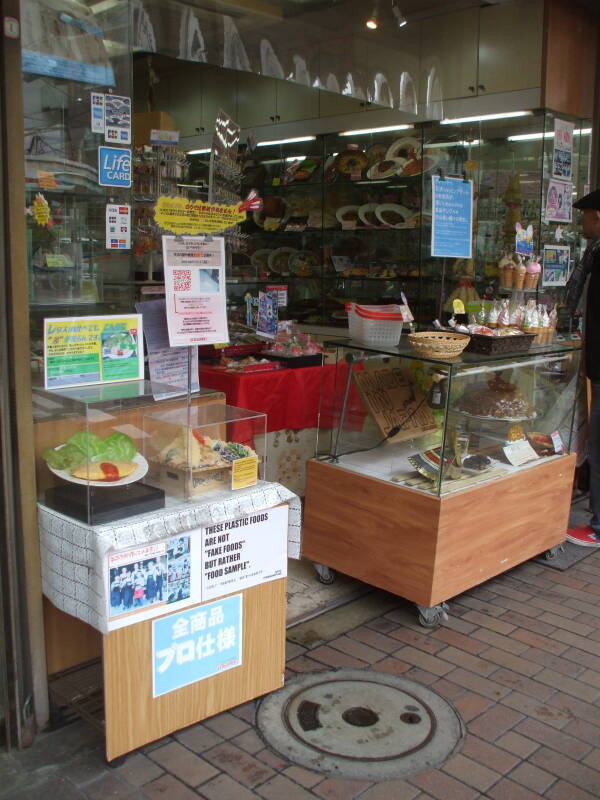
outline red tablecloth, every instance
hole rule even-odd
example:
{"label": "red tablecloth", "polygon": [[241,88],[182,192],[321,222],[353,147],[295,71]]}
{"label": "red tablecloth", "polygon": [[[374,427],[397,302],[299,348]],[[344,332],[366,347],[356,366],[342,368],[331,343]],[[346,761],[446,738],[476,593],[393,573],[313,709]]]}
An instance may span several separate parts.
{"label": "red tablecloth", "polygon": [[[321,366],[276,370],[261,373],[237,374],[200,363],[199,374],[201,387],[210,388],[224,392],[229,405],[260,412],[267,414],[267,432],[288,429],[317,428],[321,394],[325,400],[321,415],[321,427],[331,427],[332,401],[334,397],[339,398],[341,402],[332,404],[340,408],[347,372],[346,364],[338,364],[336,384],[336,364],[328,364]],[[364,419],[364,408],[358,393],[352,383],[347,420],[356,417],[360,420]]]}

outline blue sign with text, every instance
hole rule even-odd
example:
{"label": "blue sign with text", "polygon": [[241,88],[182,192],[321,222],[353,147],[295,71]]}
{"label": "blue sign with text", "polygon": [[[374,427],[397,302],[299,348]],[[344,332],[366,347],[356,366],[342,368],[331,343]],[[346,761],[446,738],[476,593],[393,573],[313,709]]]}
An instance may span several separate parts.
{"label": "blue sign with text", "polygon": [[131,150],[127,148],[119,148],[104,146],[98,147],[98,181],[100,186],[108,186],[128,188],[131,187]]}
{"label": "blue sign with text", "polygon": [[431,255],[441,257],[472,258],[472,240],[473,184],[471,180],[466,181],[456,178],[432,176],[432,214]]}
{"label": "blue sign with text", "polygon": [[157,697],[241,665],[242,661],[242,595],[239,594],[153,620],[152,625],[153,697]]}

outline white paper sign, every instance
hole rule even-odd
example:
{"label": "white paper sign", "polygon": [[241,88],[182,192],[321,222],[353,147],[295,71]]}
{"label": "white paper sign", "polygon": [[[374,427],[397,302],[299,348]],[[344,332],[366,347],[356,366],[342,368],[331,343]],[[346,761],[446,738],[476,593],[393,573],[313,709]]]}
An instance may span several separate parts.
{"label": "white paper sign", "polygon": [[97,133],[104,134],[105,130],[105,95],[102,93],[91,92],[90,99],[91,106],[90,110],[91,114],[91,121],[90,125],[92,133]]}
{"label": "white paper sign", "polygon": [[151,129],[150,136],[150,143],[154,146],[174,146],[178,145],[180,135],[179,131],[164,130],[156,129]]}
{"label": "white paper sign", "polygon": [[106,204],[106,249],[131,249],[131,207],[126,204]]}
{"label": "white paper sign", "polygon": [[238,519],[209,526],[203,529],[203,559],[202,592],[203,600],[208,600],[262,583],[285,577],[287,573],[287,540],[288,504],[269,509]]}
{"label": "white paper sign", "polygon": [[[172,392],[152,392],[156,401],[183,395],[187,392],[188,380],[188,370],[191,375],[191,392],[199,391],[198,366],[198,348],[187,349],[178,347],[168,348],[155,350],[148,348],[148,360],[150,380],[154,384],[163,384],[175,387],[179,387],[180,391]],[[192,364],[187,364],[190,359]]]}
{"label": "white paper sign", "polygon": [[129,97],[107,94],[105,96],[105,128],[104,133],[106,142],[117,145],[131,144],[131,98]]}
{"label": "white paper sign", "polygon": [[223,237],[183,236],[162,236],[167,319],[170,347],[206,344],[228,343],[229,339],[226,310],[225,254]]}
{"label": "white paper sign", "polygon": [[545,216],[546,222],[571,222],[572,216],[572,183],[553,179],[549,179],[546,199]]}
{"label": "white paper sign", "polygon": [[514,466],[520,466],[530,461],[537,460],[540,458],[527,439],[522,439],[511,443],[503,447],[504,453],[509,462]]}

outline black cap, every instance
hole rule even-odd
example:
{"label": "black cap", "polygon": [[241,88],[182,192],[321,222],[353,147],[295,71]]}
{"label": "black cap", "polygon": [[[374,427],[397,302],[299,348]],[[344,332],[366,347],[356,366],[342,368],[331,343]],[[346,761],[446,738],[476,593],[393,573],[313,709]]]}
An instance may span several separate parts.
{"label": "black cap", "polygon": [[595,190],[586,195],[572,204],[574,208],[581,210],[591,209],[600,211],[600,190]]}

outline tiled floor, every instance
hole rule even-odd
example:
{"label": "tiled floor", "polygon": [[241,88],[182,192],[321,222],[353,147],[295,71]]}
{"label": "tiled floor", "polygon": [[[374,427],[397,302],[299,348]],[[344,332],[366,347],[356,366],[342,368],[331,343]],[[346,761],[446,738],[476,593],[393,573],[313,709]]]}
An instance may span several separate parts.
{"label": "tiled floor", "polygon": [[413,800],[471,800],[476,797],[497,800],[592,800],[600,797],[600,550],[563,573],[531,561],[451,601],[451,618],[440,629],[429,631],[418,626],[408,603],[339,634],[339,624],[331,641],[316,640],[308,647],[289,642],[288,674],[343,666],[399,673],[430,686],[456,705],[468,730],[460,752],[439,768],[402,780],[378,783],[333,779],[290,764],[266,747],[254,728],[254,702],[180,732],[130,755],[122,766],[112,769],[104,763],[100,736],[81,722],[40,737],[32,750],[0,758],[0,796],[6,800],[105,800],[109,798],[148,800],[249,800],[256,797],[265,800]]}

